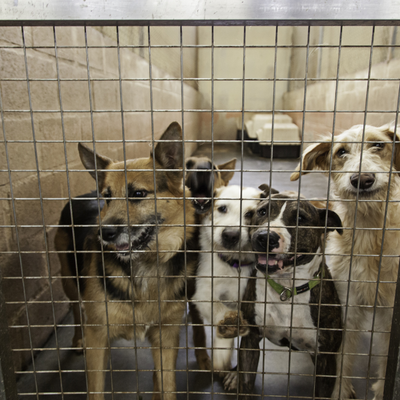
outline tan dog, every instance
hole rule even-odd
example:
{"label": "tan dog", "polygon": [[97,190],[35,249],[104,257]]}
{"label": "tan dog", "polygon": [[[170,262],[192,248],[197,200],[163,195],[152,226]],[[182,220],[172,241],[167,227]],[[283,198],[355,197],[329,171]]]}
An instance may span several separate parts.
{"label": "tan dog", "polygon": [[[308,147],[302,156],[301,167],[302,175],[317,169],[330,173],[333,195],[331,203],[343,222],[344,232],[342,236],[334,232],[329,235],[326,252],[330,257],[329,266],[338,291],[341,303],[348,306],[343,311],[345,329],[342,350],[344,354],[356,352],[360,329],[373,330],[374,354],[380,355],[377,377],[379,379],[373,386],[376,400],[382,400],[389,341],[399,261],[400,243],[400,203],[400,179],[397,172],[400,171],[400,142],[393,149],[394,140],[399,141],[400,127],[394,137],[395,128],[388,125],[378,127],[358,125],[353,127],[339,135],[335,136],[332,144],[331,140]],[[350,379],[341,378],[341,385],[336,385],[333,398],[351,398],[355,395]],[[340,362],[338,365],[338,375],[349,377],[352,373],[352,357],[345,355],[343,361],[343,370]],[[300,172],[294,172],[290,180],[298,180]],[[375,313],[374,327],[372,325],[372,317]]]}
{"label": "tan dog", "polygon": [[[151,344],[155,367],[153,399],[176,399],[175,369],[179,342],[180,327],[186,304],[185,293],[186,276],[193,275],[197,258],[195,253],[188,252],[185,258],[184,249],[190,249],[194,233],[195,212],[190,200],[184,201],[182,145],[181,129],[178,123],[172,123],[165,132],[151,157],[118,162],[97,154],[82,144],[78,145],[80,156],[85,167],[98,182],[99,190],[105,202],[98,222],[97,215],[102,205],[92,199],[92,212],[87,212],[85,224],[94,225],[75,232],[75,244],[71,252],[71,215],[68,209],[64,209],[56,238],[56,248],[59,252],[63,275],[71,279],[64,279],[67,296],[77,304],[79,299],[76,276],[79,272],[79,287],[86,314],[84,330],[89,399],[103,399],[104,379],[109,356],[109,341],[119,338],[131,339],[147,337]],[[71,270],[73,253],[74,247],[78,254],[76,270]],[[79,343],[79,333],[73,341]],[[184,196],[191,197],[187,189]]]}

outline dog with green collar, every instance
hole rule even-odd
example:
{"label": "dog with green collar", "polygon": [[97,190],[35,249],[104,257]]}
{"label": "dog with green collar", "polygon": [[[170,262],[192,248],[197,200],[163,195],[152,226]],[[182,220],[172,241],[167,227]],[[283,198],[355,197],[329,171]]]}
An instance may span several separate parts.
{"label": "dog with green collar", "polygon": [[260,202],[253,217],[250,231],[253,249],[257,254],[256,268],[248,282],[242,303],[243,318],[249,323],[250,333],[241,340],[237,372],[233,372],[225,378],[225,386],[231,390],[236,389],[239,380],[239,394],[242,399],[250,398],[254,388],[259,357],[259,342],[263,337],[280,346],[286,346],[293,350],[308,352],[316,366],[316,377],[314,393],[316,397],[330,398],[335,385],[336,364],[342,339],[341,309],[338,295],[325,261],[323,251],[325,238],[330,231],[335,230],[342,235],[342,224],[338,215],[330,210],[317,208],[296,193],[270,191],[268,186],[263,185],[265,199]]}

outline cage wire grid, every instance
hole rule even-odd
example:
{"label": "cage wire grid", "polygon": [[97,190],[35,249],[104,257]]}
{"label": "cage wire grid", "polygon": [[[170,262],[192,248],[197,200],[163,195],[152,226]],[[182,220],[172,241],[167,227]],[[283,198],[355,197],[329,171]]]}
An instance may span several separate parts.
{"label": "cage wire grid", "polygon": [[[183,142],[194,147],[200,144],[208,144],[211,149],[211,161],[217,164],[217,147],[231,145],[234,141],[238,146],[239,159],[235,171],[239,176],[238,183],[241,187],[246,186],[245,174],[252,173],[264,174],[264,181],[272,183],[274,176],[295,171],[293,167],[274,169],[277,160],[273,157],[276,146],[285,142],[275,138],[274,121],[278,113],[291,111],[302,114],[301,123],[301,132],[305,132],[307,115],[311,113],[333,113],[331,130],[336,133],[336,117],[341,114],[362,114],[364,126],[367,122],[367,116],[376,113],[389,115],[397,127],[399,104],[399,93],[397,93],[396,108],[391,110],[369,110],[370,83],[375,82],[399,83],[399,79],[372,77],[373,53],[376,48],[386,48],[389,53],[400,46],[395,43],[380,45],[374,45],[375,25],[371,30],[371,43],[367,45],[342,45],[343,25],[337,28],[340,32],[338,45],[310,44],[311,25],[307,25],[307,39],[305,45],[280,45],[278,40],[281,27],[278,23],[275,29],[274,45],[247,45],[246,40],[247,26],[242,27],[243,45],[221,45],[214,43],[215,27],[211,26],[211,45],[184,45],[182,26],[175,28],[179,30],[179,45],[153,45],[151,41],[151,26],[147,26],[147,45],[120,45],[120,27],[115,27],[116,45],[104,46],[92,46],[88,44],[87,27],[83,27],[85,45],[81,46],[64,46],[57,43],[57,25],[52,28],[54,46],[30,46],[26,44],[25,26],[21,26],[20,31],[22,45],[1,45],[0,50],[23,50],[25,78],[0,78],[0,82],[19,82],[26,83],[28,96],[28,109],[8,109],[4,107],[4,94],[2,90],[0,101],[4,151],[6,164],[0,172],[7,175],[10,196],[1,198],[1,202],[9,202],[12,213],[13,222],[2,225],[2,229],[10,229],[14,231],[16,248],[2,251],[2,256],[6,257],[10,255],[17,257],[20,276],[2,276],[2,285],[6,286],[17,280],[21,282],[22,290],[22,300],[2,300],[0,310],[2,318],[2,343],[6,343],[8,334],[13,338],[13,330],[25,329],[27,333],[29,348],[12,348],[7,344],[1,353],[1,370],[4,381],[3,393],[9,398],[24,398],[56,396],[63,398],[75,395],[86,396],[86,390],[76,391],[62,383],[64,374],[83,373],[82,381],[87,385],[87,370],[86,366],[77,370],[62,367],[62,351],[72,352],[75,348],[59,343],[59,328],[74,327],[73,323],[65,323],[57,319],[57,305],[68,304],[67,300],[55,297],[51,267],[53,257],[57,252],[53,250],[49,237],[49,231],[58,227],[55,223],[46,223],[46,202],[68,203],[72,214],[72,199],[80,193],[74,193],[71,181],[78,175],[88,173],[84,168],[71,168],[68,159],[70,155],[67,145],[72,143],[76,148],[77,142],[85,142],[95,148],[108,142],[110,146],[122,147],[126,190],[128,195],[128,172],[132,172],[127,165],[128,156],[127,145],[148,143],[153,153],[158,142],[156,138],[160,131],[155,122],[159,114],[178,113],[183,130]],[[272,113],[271,152],[271,161],[270,168],[246,168],[244,160],[250,140],[245,140],[245,113],[259,113],[260,109],[245,108],[246,84],[251,81],[272,82],[272,107],[262,111]],[[139,364],[139,350],[149,350],[150,346],[136,339],[135,333],[133,344],[113,347],[109,333],[107,339],[107,347],[111,350],[133,350],[135,367],[128,369],[121,369],[113,367],[113,357],[110,357],[110,363],[106,370],[109,374],[109,388],[103,392],[114,399],[127,394],[135,394],[139,397],[151,394],[153,390],[141,389],[141,373],[153,372],[153,368],[141,368]],[[208,396],[212,398],[237,396],[239,392],[233,393],[226,393],[215,385],[217,378],[213,373],[209,377],[212,386],[206,390],[193,390],[189,375],[193,372],[201,373],[195,365],[192,369],[189,361],[194,349],[190,341],[191,320],[187,312],[182,322],[181,337],[186,343],[179,345],[181,359],[184,351],[185,366],[176,370],[186,374],[186,390],[177,390],[178,396]],[[264,340],[261,350],[262,368],[257,373],[263,377],[272,373],[264,369],[270,352],[286,353],[288,357],[287,365],[288,371],[273,373],[277,375],[287,376],[287,392],[279,395],[269,393],[265,380],[261,379],[260,391],[253,395],[269,398],[296,398],[300,395],[291,394],[290,380],[294,377],[311,377],[314,383],[311,395],[301,396],[303,398],[314,397],[316,368],[311,373],[301,373],[291,372],[293,351],[267,348]],[[340,62],[342,49],[355,47],[369,49],[368,74],[366,78],[340,78]],[[215,49],[243,49],[243,78],[219,78],[214,76]],[[303,78],[282,78],[277,76],[277,62],[279,49],[288,49],[301,48],[305,50],[306,60],[305,74]],[[206,49],[211,52],[211,78],[185,78],[183,73],[184,53],[185,48]],[[274,55],[273,78],[246,78],[246,52],[250,49],[261,49],[268,48],[272,50]],[[148,52],[149,78],[126,78],[122,76],[120,54],[121,49],[142,49]],[[336,76],[332,78],[313,78],[308,76],[310,51],[324,48],[337,50]],[[85,52],[87,77],[83,78],[62,78],[60,74],[58,53],[59,49],[81,49]],[[95,78],[91,76],[90,49],[117,49],[118,77]],[[342,110],[337,109],[340,81],[356,81],[366,82],[366,92],[364,109]],[[152,51],[159,49],[177,49],[179,53],[180,67],[180,76],[163,78],[153,76]],[[54,50],[56,66],[56,78],[31,78],[27,50]],[[32,102],[31,87],[32,82],[53,82],[57,84],[60,110],[35,109]],[[276,85],[280,82],[300,82],[304,84],[303,107],[292,110],[276,107]],[[335,86],[335,95],[333,108],[329,110],[308,109],[307,99],[308,86],[315,82],[332,82]],[[120,109],[96,109],[93,104],[92,83],[97,82],[114,82],[118,83]],[[211,99],[209,109],[186,108],[184,92],[186,82],[201,82],[206,81],[211,83]],[[215,84],[220,81],[237,82],[241,83],[241,108],[215,108]],[[150,108],[124,108],[123,85],[124,81],[139,82],[148,82],[149,90]],[[68,110],[63,108],[63,82],[80,82],[87,83],[89,108]],[[240,139],[235,141],[215,138],[214,126],[216,113],[240,113]],[[156,94],[153,85],[157,82],[171,82],[180,82],[180,108],[158,108],[154,106]],[[127,138],[125,133],[126,122],[124,118],[127,113],[150,113],[150,127],[151,139],[137,139]],[[122,139],[107,138],[99,140],[96,136],[95,114],[120,114]],[[35,116],[42,114],[55,114],[60,115],[62,139],[37,139],[36,134]],[[90,116],[90,139],[84,140],[68,139],[64,122],[65,115],[85,113]],[[185,127],[185,115],[211,113],[210,139],[188,139]],[[65,160],[65,169],[40,167],[41,160],[38,151],[38,144],[62,144]],[[6,120],[8,114],[27,114],[30,119],[32,139],[12,139],[7,134]],[[32,145],[34,152],[34,168],[13,168],[8,146],[19,143]],[[13,177],[15,173],[36,173],[38,196],[20,197],[13,192]],[[42,176],[47,173],[66,173],[66,195],[54,197],[43,196]],[[40,224],[28,224],[18,219],[17,202],[39,201]],[[20,238],[20,231],[29,228],[42,229],[44,250],[25,250],[24,245]],[[36,280],[48,280],[49,300],[34,301],[27,297],[26,282]],[[23,255],[41,254],[44,258],[45,272],[39,275],[29,276],[24,269]],[[36,303],[50,304],[49,324],[36,324],[30,320],[29,306]],[[367,358],[367,375],[360,377],[352,377],[353,380],[366,379],[365,392],[360,394],[362,399],[370,396],[369,392],[370,380],[375,380],[370,373],[373,355],[372,346],[374,334],[386,333],[372,329]],[[23,306],[26,322],[4,327],[6,307]],[[34,329],[50,328],[54,339],[55,347],[38,346],[34,345]],[[36,365],[37,355],[48,350],[56,352],[56,370],[38,369]],[[119,390],[113,375],[126,372],[134,374],[136,383],[136,391]],[[39,379],[42,374],[57,374],[60,390],[48,392],[40,387]],[[103,249],[103,242],[100,240],[103,275],[92,278],[101,278],[104,286],[106,318],[108,322],[108,305],[116,301],[107,297],[105,262],[103,257],[110,251]],[[14,354],[28,352],[31,366],[10,372]],[[17,390],[15,380],[28,375],[33,378],[33,391]],[[392,392],[397,384],[389,375],[397,371],[395,363],[387,368],[387,380],[392,386],[386,389],[386,398],[396,399]],[[393,361],[390,356],[397,357],[398,324],[394,324],[392,329],[389,361]],[[327,207],[336,200],[330,198],[331,184],[331,175],[335,173],[331,154],[329,162],[328,179],[326,194]],[[97,203],[99,215],[101,210],[99,177],[100,167],[95,166],[97,196],[93,198]],[[374,326],[376,312],[382,307],[377,304],[378,293],[380,281],[378,272],[372,326]],[[130,210],[128,196],[114,196],[110,199],[125,202],[126,210]],[[299,142],[301,151],[316,140],[307,140],[302,136]],[[79,253],[75,241],[74,230],[72,230],[74,250],[72,254],[76,265]],[[390,171],[394,170],[396,135],[394,135]],[[365,257],[379,256],[380,265],[387,256],[382,254],[383,243],[380,254],[360,254]],[[355,256],[354,237],[356,230],[351,227],[343,227],[353,231],[353,243],[350,254],[351,260]],[[169,200],[158,196],[156,185],[154,189],[156,201],[152,200],[156,210],[158,201]],[[184,224],[172,224],[171,227],[183,227],[186,244],[186,230],[192,225]],[[103,227],[112,227],[112,224],[103,224],[101,216],[98,223],[94,227],[100,227],[100,236]],[[299,203],[303,179],[301,174],[297,186],[299,194],[297,199]],[[152,173],[156,182],[155,159],[153,167],[142,171]],[[388,192],[385,204],[385,218],[388,211],[388,204],[397,200],[389,200]],[[79,297],[80,316],[83,321],[82,306],[86,301]],[[158,265],[162,256],[167,250],[156,251]],[[208,323],[206,325],[212,342],[215,334]],[[132,329],[136,331],[135,312],[132,311]],[[398,317],[397,296],[394,311],[394,321]],[[206,345],[212,360],[214,355],[212,346]],[[185,247],[183,251],[185,259],[192,251]],[[354,227],[360,217],[355,208]],[[397,228],[386,228],[386,217],[382,235],[389,229],[393,231]],[[293,318],[295,302],[291,302],[291,314]],[[239,271],[238,294],[240,294],[241,276]],[[355,205],[363,202],[357,194]],[[323,249],[321,253],[325,256],[336,256],[328,253]],[[344,320],[351,305],[346,304]],[[364,128],[362,139],[362,145],[366,142]],[[184,159],[189,155],[184,147],[183,152]],[[79,288],[78,272],[76,269],[76,283]],[[296,224],[295,230],[298,237],[300,228]],[[183,167],[183,180],[188,171]],[[157,230],[159,222],[157,217],[154,224]],[[319,323],[315,330],[318,336],[320,330]],[[290,326],[290,339],[292,339],[293,326]],[[107,331],[114,324],[107,322]],[[361,163],[359,170],[347,172],[361,173]],[[128,221],[127,226],[132,226],[127,211]],[[363,156],[363,146],[361,146],[360,160]],[[161,315],[161,305],[158,301],[158,310]],[[245,251],[239,248],[239,257]],[[188,210],[184,206],[184,219]],[[348,284],[347,299],[351,291]],[[135,277],[130,263],[131,276]],[[183,302],[189,301],[186,293]],[[366,356],[362,352],[353,355]],[[72,227],[80,227],[75,225],[72,217]],[[81,325],[83,335],[85,323]],[[186,193],[181,200],[187,200]],[[337,142],[332,136],[332,144]],[[379,175],[379,170],[371,172]],[[327,234],[327,224],[323,233]],[[344,335],[348,334],[344,325]],[[160,279],[157,287],[160,291]],[[238,343],[234,351],[238,352]],[[371,231],[378,229],[370,227]],[[158,233],[156,239],[158,248]],[[366,334],[370,330],[363,330]]]}

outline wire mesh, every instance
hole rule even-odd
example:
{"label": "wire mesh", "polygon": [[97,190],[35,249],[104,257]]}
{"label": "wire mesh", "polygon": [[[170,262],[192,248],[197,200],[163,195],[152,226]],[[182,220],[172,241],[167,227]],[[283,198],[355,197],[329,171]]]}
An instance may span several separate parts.
{"label": "wire mesh", "polygon": [[[308,398],[330,398],[321,388],[321,378],[337,375],[339,396],[355,387],[357,398],[382,397],[390,337],[391,351],[398,352],[398,333],[390,334],[397,275],[399,230],[395,211],[399,200],[398,178],[399,42],[397,26],[287,26],[228,26],[0,27],[0,106],[3,134],[0,173],[1,228],[5,239],[1,247],[3,304],[8,313],[8,329],[1,329],[1,337],[10,342],[11,355],[1,352],[1,371],[4,382],[10,381],[9,367],[13,368],[12,381],[3,392],[10,398],[85,398],[119,398],[161,396],[165,399],[242,397],[246,395],[271,399]],[[270,218],[264,225],[270,241],[273,229],[290,230],[295,245],[286,252],[295,264],[287,291],[305,283],[302,258],[325,259],[343,273],[322,277],[315,307],[308,294],[274,302],[274,292],[260,269],[250,277],[260,257],[250,238],[260,227],[258,218],[243,219],[249,202],[253,202],[252,214],[265,201]],[[246,349],[242,338],[235,339],[232,349],[221,342],[217,309],[221,305],[243,313],[248,329],[262,340],[255,370],[242,369],[253,357],[257,349]],[[195,214],[194,207],[205,195],[181,189],[191,173],[215,175],[216,169],[233,157],[237,158],[228,187],[239,186],[239,196],[224,195],[224,182],[209,177],[211,211],[205,215]],[[296,200],[295,222],[272,217],[279,200],[271,191],[253,201],[244,189],[265,184]],[[343,327],[327,327],[323,318],[327,314],[324,293],[334,281],[342,303]],[[313,164],[299,163],[298,182],[290,182],[290,175],[296,172],[298,157],[287,158],[288,150],[296,147],[300,156],[317,144],[330,149],[316,154]],[[322,223],[301,224],[302,204],[307,199],[318,203],[325,212]],[[344,248],[330,246],[332,209],[342,218],[344,235],[351,239]],[[329,243],[311,251],[301,248],[305,230],[310,236],[318,228]],[[237,245],[221,249],[222,233],[237,227],[241,238]],[[285,137],[281,117],[289,116],[300,132],[294,140]],[[338,371],[320,372],[321,359],[337,353]],[[182,139],[160,137],[173,120],[182,126]],[[196,322],[188,304],[200,307],[212,303],[211,314]],[[326,349],[320,338],[333,337],[338,330],[346,346]],[[362,193],[361,174],[369,174],[382,188]],[[190,168],[186,161],[190,155],[209,157],[209,167]],[[61,250],[53,244],[62,227],[69,234],[70,247]],[[384,129],[371,136],[368,124],[378,127],[390,122],[394,130],[382,140]],[[210,281],[210,287],[193,298],[190,284]],[[337,161],[340,150],[356,153],[353,165]],[[194,258],[209,267],[210,275],[195,274],[192,264]],[[352,196],[340,176],[358,176]],[[242,393],[241,381],[255,377],[253,393]],[[199,347],[196,328],[205,327],[207,341]],[[337,136],[358,123],[359,136]],[[220,265],[228,255],[232,272],[222,274]],[[103,157],[89,156],[77,145],[81,142]],[[207,350],[210,359],[198,364],[197,350]],[[274,275],[270,250],[265,249],[266,267]],[[271,121],[254,130],[257,118],[269,115]],[[223,200],[237,212],[235,218],[221,209]],[[385,396],[395,399],[393,378]],[[313,325],[297,326],[300,314]],[[75,298],[67,298],[70,282],[75,286]],[[67,274],[61,268],[62,258],[72,267]],[[397,359],[392,356],[388,375],[396,369]],[[82,232],[93,232],[83,247]],[[112,244],[112,234],[127,237]],[[102,331],[100,342],[88,340]],[[182,279],[181,286],[173,286],[178,274]],[[255,293],[245,292],[253,280]],[[243,322],[238,318],[234,324],[239,332]],[[169,338],[179,326],[179,338]],[[295,348],[303,341],[314,346]],[[59,216],[64,206],[68,221]],[[366,271],[355,276],[361,263]],[[244,313],[250,303],[254,315]],[[200,245],[191,243],[200,233]],[[251,260],[252,269],[246,267],[243,260]],[[335,260],[345,258],[346,268]],[[270,137],[261,136],[270,127]],[[360,244],[361,236],[371,242]],[[120,180],[120,191],[113,189]]]}

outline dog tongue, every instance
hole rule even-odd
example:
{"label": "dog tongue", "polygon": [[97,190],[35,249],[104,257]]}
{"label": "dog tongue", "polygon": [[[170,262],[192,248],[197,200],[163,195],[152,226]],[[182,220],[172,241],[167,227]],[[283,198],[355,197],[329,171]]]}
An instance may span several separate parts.
{"label": "dog tongue", "polygon": [[267,261],[266,255],[260,254],[258,254],[258,263],[262,265],[265,265]]}
{"label": "dog tongue", "polygon": [[117,252],[118,251],[122,251],[129,250],[129,245],[130,244],[126,243],[121,245],[116,245]]}

